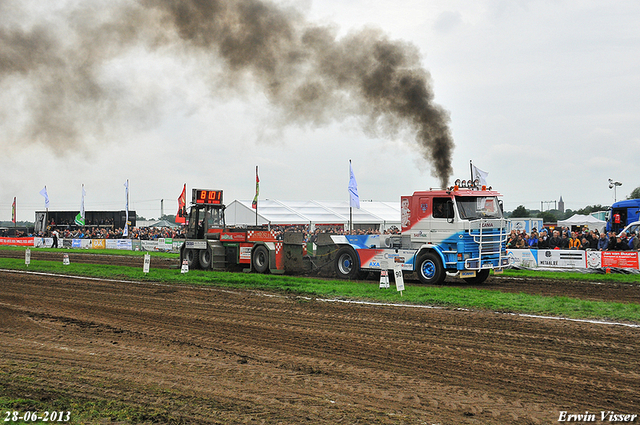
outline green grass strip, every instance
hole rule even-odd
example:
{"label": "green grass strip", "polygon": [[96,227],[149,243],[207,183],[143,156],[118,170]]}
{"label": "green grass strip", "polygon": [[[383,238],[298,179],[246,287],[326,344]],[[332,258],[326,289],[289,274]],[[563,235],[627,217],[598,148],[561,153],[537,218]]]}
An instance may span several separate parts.
{"label": "green grass strip", "polygon": [[74,263],[65,266],[60,262],[33,260],[28,268],[22,259],[0,259],[0,268],[94,277],[175,284],[200,285],[263,290],[331,298],[414,304],[555,316],[579,319],[613,320],[640,323],[640,304],[593,301],[558,296],[550,297],[520,293],[510,293],[493,290],[446,286],[430,287],[413,282],[405,282],[406,290],[401,294],[393,288],[384,290],[378,288],[378,283],[355,282],[342,280],[326,280],[311,278],[276,275],[264,275],[193,270],[182,274],[179,269],[153,269],[153,255],[150,273],[146,274],[142,272],[142,259],[139,268],[119,266]]}
{"label": "green grass strip", "polygon": [[[169,409],[157,408],[146,406],[132,406],[119,401],[89,400],[68,397],[58,394],[48,394],[48,400],[42,401],[32,398],[21,398],[0,395],[0,406],[1,420],[8,424],[75,424],[122,423],[149,424],[153,423],[172,424],[184,424],[183,420],[173,415]],[[13,420],[19,417],[45,417],[45,412],[49,412],[48,421],[28,420]],[[0,381],[0,393],[8,391]],[[63,419],[69,417],[68,421],[58,420],[61,414]],[[53,414],[57,420],[51,420]],[[16,391],[15,387],[10,391]]]}

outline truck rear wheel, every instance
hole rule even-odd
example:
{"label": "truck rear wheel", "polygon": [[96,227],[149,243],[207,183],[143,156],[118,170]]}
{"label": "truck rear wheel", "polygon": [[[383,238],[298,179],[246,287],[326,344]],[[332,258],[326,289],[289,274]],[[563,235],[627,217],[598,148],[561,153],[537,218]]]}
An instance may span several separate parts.
{"label": "truck rear wheel", "polygon": [[443,283],[446,277],[445,271],[441,261],[437,254],[428,251],[427,253],[423,254],[418,258],[417,267],[417,272],[420,282],[426,284],[433,284],[438,285]]}
{"label": "truck rear wheel", "polygon": [[360,270],[358,258],[356,252],[350,247],[343,247],[338,251],[335,264],[335,270],[338,277],[344,279],[353,279],[357,277]]}
{"label": "truck rear wheel", "polygon": [[261,245],[256,247],[253,251],[252,256],[252,265],[254,270],[258,273],[264,273],[268,270],[269,264],[269,254],[267,248]]}
{"label": "truck rear wheel", "polygon": [[189,269],[194,269],[198,268],[199,265],[198,250],[192,249],[187,249],[185,253],[185,258],[187,261]]}
{"label": "truck rear wheel", "polygon": [[467,278],[462,279],[467,283],[472,284],[482,284],[488,277],[490,273],[490,269],[482,269],[477,272],[475,277]]}

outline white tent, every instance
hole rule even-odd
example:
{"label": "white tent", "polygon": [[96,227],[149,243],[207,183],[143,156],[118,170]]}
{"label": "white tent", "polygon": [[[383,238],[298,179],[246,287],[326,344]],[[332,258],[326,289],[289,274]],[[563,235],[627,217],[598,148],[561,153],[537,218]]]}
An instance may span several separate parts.
{"label": "white tent", "polygon": [[[311,230],[317,225],[341,225],[347,227],[350,219],[349,201],[293,201],[259,200],[256,218],[256,210],[251,207],[251,201],[235,200],[225,208],[225,220],[228,225],[255,225],[257,220],[257,225],[309,225]],[[375,227],[382,231],[394,226],[400,229],[400,203],[387,202],[361,201],[361,209],[352,208],[354,228]]]}
{"label": "white tent", "polygon": [[565,220],[558,221],[558,226],[567,227],[571,228],[571,226],[587,226],[589,230],[593,230],[597,229],[598,231],[603,232],[607,221],[600,220],[595,217],[588,215],[575,214],[571,217]]}

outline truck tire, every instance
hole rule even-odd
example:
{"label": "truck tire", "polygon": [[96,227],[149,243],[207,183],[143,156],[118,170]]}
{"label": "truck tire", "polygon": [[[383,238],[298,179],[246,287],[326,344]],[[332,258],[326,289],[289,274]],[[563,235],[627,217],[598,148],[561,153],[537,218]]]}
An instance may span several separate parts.
{"label": "truck tire", "polygon": [[443,283],[446,277],[445,270],[439,257],[436,253],[428,252],[421,255],[418,259],[416,270],[421,283],[438,285]]}
{"label": "truck tire", "polygon": [[269,253],[266,247],[262,245],[256,247],[253,251],[252,256],[252,266],[254,270],[258,273],[264,273],[268,270],[269,266]]}
{"label": "truck tire", "polygon": [[187,249],[185,252],[185,258],[187,261],[189,269],[195,269],[199,267],[199,259],[198,250],[192,249]]}
{"label": "truck tire", "polygon": [[477,272],[475,277],[469,278],[465,278],[463,279],[466,283],[471,284],[482,284],[488,277],[490,273],[490,269],[482,269]]}
{"label": "truck tire", "polygon": [[338,277],[344,279],[354,279],[357,277],[360,270],[358,256],[352,247],[344,247],[338,250],[335,262],[335,270]]}
{"label": "truck tire", "polygon": [[203,249],[205,250],[200,250],[198,260],[199,258],[199,263],[202,269],[207,270],[211,268],[212,260],[212,255],[210,249]]}

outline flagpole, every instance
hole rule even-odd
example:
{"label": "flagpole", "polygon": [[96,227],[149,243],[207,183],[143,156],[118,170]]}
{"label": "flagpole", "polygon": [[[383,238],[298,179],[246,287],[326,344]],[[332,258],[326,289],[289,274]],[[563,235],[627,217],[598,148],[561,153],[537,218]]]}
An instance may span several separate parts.
{"label": "flagpole", "polygon": [[473,170],[472,160],[470,160],[470,172],[471,180],[473,183],[474,179]]}
{"label": "flagpole", "polygon": [[255,205],[255,222],[256,228],[258,225],[258,195],[259,191],[258,186],[259,182],[258,171],[258,167],[256,164],[256,186]]}
{"label": "flagpole", "polygon": [[47,195],[47,197],[45,198],[46,220],[46,225],[44,230],[46,230],[46,227],[48,227],[48,203],[46,202],[48,195],[46,188],[46,184],[44,187],[45,192]]}
{"label": "flagpole", "polygon": [[[353,221],[352,216],[352,210],[351,199],[350,200],[350,211],[349,230],[349,234],[351,234],[352,230]],[[351,160],[349,160],[350,169],[349,167],[350,175],[350,180],[351,178]],[[350,193],[350,198],[351,198],[351,194]]]}

